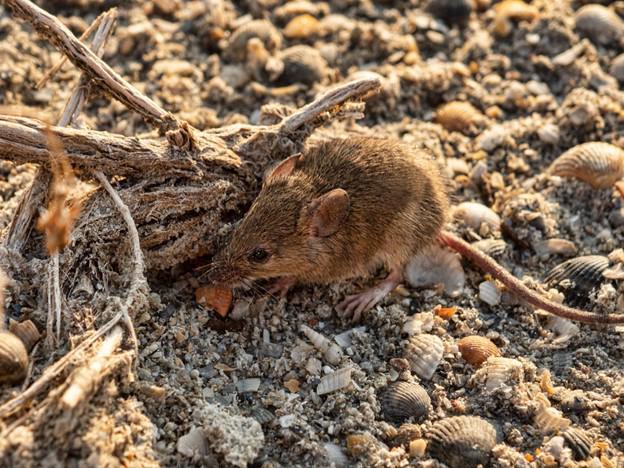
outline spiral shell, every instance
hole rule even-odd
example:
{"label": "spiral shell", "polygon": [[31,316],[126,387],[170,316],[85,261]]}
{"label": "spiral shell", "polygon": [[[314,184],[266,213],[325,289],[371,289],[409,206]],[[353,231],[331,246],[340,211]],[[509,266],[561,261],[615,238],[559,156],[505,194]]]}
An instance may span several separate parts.
{"label": "spiral shell", "polygon": [[484,115],[469,102],[454,101],[443,105],[436,111],[436,121],[449,131],[468,132],[474,129],[480,123],[484,120]]}
{"label": "spiral shell", "polygon": [[566,443],[571,449],[575,459],[579,461],[584,460],[589,456],[591,452],[592,442],[588,435],[584,430],[578,428],[570,427],[560,432]]}
{"label": "spiral shell", "polygon": [[495,427],[484,419],[473,416],[458,416],[441,420],[434,424],[428,434],[430,441],[428,447],[430,454],[434,457],[453,468],[475,467],[481,465],[487,466],[491,451],[497,442],[497,435]]}
{"label": "spiral shell", "polygon": [[10,332],[4,330],[0,330],[0,384],[5,383],[16,383],[21,381],[25,378],[29,364],[28,355],[25,345],[17,336]]}
{"label": "spiral shell", "polygon": [[603,274],[609,267],[609,259],[603,256],[591,255],[578,257],[568,260],[558,265],[548,272],[545,281],[550,287],[554,287],[562,291],[566,298],[566,302],[573,306],[582,306],[588,303],[591,292],[599,288],[601,284],[605,281]]}
{"label": "spiral shell", "polygon": [[334,343],[323,335],[315,331],[307,326],[302,324],[300,328],[316,349],[323,353],[325,360],[331,364],[336,365],[341,361],[343,354],[342,350],[338,344]]}
{"label": "spiral shell", "polygon": [[621,83],[624,83],[624,52],[613,59],[609,70],[611,75],[615,78]]}
{"label": "spiral shell", "polygon": [[588,37],[594,42],[607,45],[621,38],[624,33],[624,23],[615,12],[604,6],[596,4],[590,4],[584,6],[578,10],[575,16],[575,28],[582,34]]}
{"label": "spiral shell", "polygon": [[463,359],[474,367],[480,367],[488,359],[493,356],[497,357],[501,355],[500,351],[496,345],[490,340],[481,336],[474,335],[465,337],[459,340],[458,347]]}
{"label": "spiral shell", "polygon": [[493,239],[484,239],[484,240],[473,242],[472,246],[490,256],[496,257],[500,256],[504,254],[507,247],[507,243],[503,240]]}
{"label": "spiral shell", "polygon": [[390,384],[384,392],[381,398],[381,403],[382,409],[385,419],[393,422],[400,423],[407,419],[412,418],[418,421],[426,418],[428,414],[431,404],[430,398],[424,388],[415,383],[401,382]]}
{"label": "spiral shell", "polygon": [[441,339],[435,335],[425,334],[419,334],[410,338],[405,347],[404,352],[404,356],[410,363],[411,368],[420,378],[430,380],[442,359],[444,350],[444,345]]}
{"label": "spiral shell", "polygon": [[323,377],[317,387],[317,394],[320,395],[331,393],[348,387],[352,384],[351,374],[353,369],[351,367],[347,367],[338,370]]}
{"label": "spiral shell", "polygon": [[283,63],[283,70],[276,81],[281,85],[290,85],[296,83],[302,83],[309,86],[322,80],[328,73],[327,63],[318,50],[314,48],[304,45],[297,45],[284,50],[279,56]]}
{"label": "spiral shell", "polygon": [[280,32],[268,20],[252,20],[242,25],[234,31],[229,40],[226,48],[223,53],[227,59],[232,61],[241,62],[245,60],[247,55],[247,42],[254,37],[259,38],[263,43],[267,51],[272,52],[281,49],[282,39]]}
{"label": "spiral shell", "polygon": [[491,229],[496,231],[500,229],[501,221],[500,217],[492,210],[488,207],[482,204],[473,202],[463,202],[456,207],[453,211],[453,216],[457,219],[462,220],[466,226],[476,230],[480,228],[482,224],[488,225]]}
{"label": "spiral shell", "polygon": [[405,270],[405,276],[408,283],[413,287],[421,287],[442,284],[446,293],[453,297],[460,294],[465,284],[465,274],[460,262],[460,256],[452,251],[435,246],[433,246],[424,250],[419,254],[413,257],[408,264]]}
{"label": "spiral shell", "polygon": [[22,322],[12,321],[9,326],[9,331],[15,335],[23,342],[27,352],[30,352],[34,346],[39,340],[42,337],[34,323],[30,319]]}
{"label": "spiral shell", "polygon": [[615,182],[624,177],[624,150],[608,143],[600,142],[588,142],[576,146],[566,151],[553,162],[549,169],[550,174],[558,176],[572,177],[585,182],[597,189],[611,187]]}
{"label": "spiral shell", "polygon": [[472,0],[431,0],[427,6],[427,11],[433,15],[442,19],[450,23],[459,23],[465,21],[470,15],[473,9],[473,4]]}
{"label": "spiral shell", "polygon": [[524,378],[524,370],[522,364],[518,361],[514,359],[499,357],[491,357],[485,362],[475,375],[477,379],[485,375],[485,388],[487,392],[490,392],[506,386],[511,382],[521,382]]}

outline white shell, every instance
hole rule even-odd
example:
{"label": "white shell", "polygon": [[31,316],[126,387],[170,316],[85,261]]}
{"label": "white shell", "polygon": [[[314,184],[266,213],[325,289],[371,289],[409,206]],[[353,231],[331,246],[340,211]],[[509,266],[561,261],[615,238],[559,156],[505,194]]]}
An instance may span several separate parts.
{"label": "white shell", "polygon": [[558,143],[560,138],[560,130],[558,126],[551,123],[549,123],[538,129],[537,133],[540,140],[544,143],[554,145]]}
{"label": "white shell", "polygon": [[334,467],[338,468],[348,466],[348,459],[346,455],[343,451],[341,447],[335,444],[330,442],[325,442],[323,446],[326,452],[328,460],[332,463]]}
{"label": "white shell", "polygon": [[502,294],[498,288],[495,281],[484,281],[479,286],[479,298],[484,302],[492,306],[500,303]]}
{"label": "white shell", "polygon": [[537,255],[541,256],[545,255],[556,254],[567,256],[571,256],[575,255],[578,249],[574,243],[566,239],[553,238],[534,242],[532,246]]}
{"label": "white shell", "polygon": [[202,456],[206,454],[208,447],[204,432],[201,428],[194,427],[186,434],[179,438],[176,445],[178,453],[179,453],[187,457]]}
{"label": "white shell", "polygon": [[428,332],[432,330],[434,323],[434,317],[433,313],[429,312],[425,312],[416,314],[408,319],[403,325],[402,332],[410,336],[411,336],[425,332]]}
{"label": "white shell", "polygon": [[243,379],[238,381],[236,385],[238,392],[242,393],[253,392],[257,392],[259,388],[261,382],[261,378],[249,378],[247,379]]}
{"label": "white shell", "polygon": [[430,286],[438,284],[443,284],[445,290],[450,296],[454,297],[460,294],[465,284],[465,274],[460,262],[460,256],[452,251],[435,246],[426,249],[411,259],[406,268],[405,275],[407,282],[413,287],[417,287]]}
{"label": "white shell", "polygon": [[329,339],[307,326],[302,324],[300,328],[316,349],[323,353],[324,359],[331,364],[335,365],[339,363],[343,356],[342,350],[338,344],[334,343]]}
{"label": "white shell", "polygon": [[489,392],[505,386],[512,382],[521,382],[524,378],[524,372],[522,363],[514,359],[501,357],[490,357],[475,374],[474,377],[477,380],[485,378],[485,390]]}
{"label": "white shell", "polygon": [[352,345],[352,335],[355,333],[366,333],[366,326],[359,326],[346,331],[342,333],[335,336],[334,340],[337,344],[343,348],[347,348]]}
{"label": "white shell", "polygon": [[453,211],[453,216],[458,219],[462,220],[466,226],[476,230],[480,228],[483,223],[487,224],[491,229],[496,231],[500,229],[501,219],[495,212],[483,204],[471,202],[463,202],[456,207]]}
{"label": "white shell", "polygon": [[555,332],[559,337],[556,341],[561,342],[565,342],[577,335],[580,331],[579,327],[571,321],[561,317],[556,316],[552,316],[549,321],[547,327]]}
{"label": "white shell", "polygon": [[478,144],[480,148],[486,151],[491,151],[505,143],[510,136],[509,132],[506,128],[501,125],[493,125],[482,133],[478,139]]}
{"label": "white shell", "polygon": [[562,429],[568,428],[572,422],[568,419],[563,417],[562,413],[556,409],[551,407],[548,399],[541,394],[538,394],[536,398],[539,405],[534,418],[534,424],[541,432],[545,433],[556,432]]}
{"label": "white shell", "polygon": [[420,377],[425,380],[431,379],[443,357],[444,345],[441,339],[435,335],[427,334],[419,334],[410,338],[404,349],[404,356],[410,363],[411,369]]}
{"label": "white shell", "polygon": [[320,395],[331,393],[348,387],[352,382],[351,376],[352,368],[350,367],[346,367],[329,374],[322,378],[317,388],[317,394]]}

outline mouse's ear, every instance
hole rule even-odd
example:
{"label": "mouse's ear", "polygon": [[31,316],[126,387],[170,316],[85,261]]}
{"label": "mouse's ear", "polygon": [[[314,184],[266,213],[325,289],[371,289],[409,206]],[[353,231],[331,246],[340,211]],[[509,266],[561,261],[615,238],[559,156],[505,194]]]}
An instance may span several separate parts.
{"label": "mouse's ear", "polygon": [[315,237],[327,237],[332,235],[338,230],[349,214],[350,204],[349,194],[344,189],[338,188],[330,191],[316,198],[305,208],[308,220],[310,236]]}
{"label": "mouse's ear", "polygon": [[265,176],[265,183],[270,182],[277,180],[281,178],[286,178],[291,175],[295,167],[301,156],[301,152],[291,156],[281,162]]}

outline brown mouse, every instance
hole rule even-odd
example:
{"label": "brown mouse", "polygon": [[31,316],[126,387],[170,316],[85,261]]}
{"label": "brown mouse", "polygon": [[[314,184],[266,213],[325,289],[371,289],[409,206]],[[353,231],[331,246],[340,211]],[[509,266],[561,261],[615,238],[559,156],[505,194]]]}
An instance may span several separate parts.
{"label": "brown mouse", "polygon": [[283,161],[267,175],[260,193],[228,243],[216,256],[210,274],[210,280],[232,286],[249,285],[253,280],[275,278],[276,282],[270,292],[284,295],[294,283],[328,283],[369,274],[383,264],[390,274],[374,287],[359,294],[348,296],[336,307],[339,312],[358,321],[363,312],[376,304],[400,283],[407,260],[435,241],[452,248],[499,280],[526,302],[559,316],[589,323],[624,323],[624,315],[604,315],[570,308],[545,299],[527,287],[489,257],[443,228],[448,218],[449,201],[438,165],[432,158],[411,150],[400,142],[384,139],[354,137],[324,142]]}

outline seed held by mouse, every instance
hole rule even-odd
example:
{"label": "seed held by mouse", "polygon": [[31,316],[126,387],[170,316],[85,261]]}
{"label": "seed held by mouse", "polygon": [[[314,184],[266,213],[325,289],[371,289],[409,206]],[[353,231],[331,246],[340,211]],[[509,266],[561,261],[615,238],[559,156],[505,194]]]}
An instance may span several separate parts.
{"label": "seed held by mouse", "polygon": [[406,262],[418,252],[436,242],[448,246],[476,264],[507,286],[509,290],[530,304],[559,316],[590,323],[623,323],[624,315],[605,315],[574,309],[545,299],[527,287],[488,256],[443,228],[449,216],[449,200],[438,165],[431,157],[411,149],[398,141],[363,137],[327,141],[286,159],[268,173],[258,196],[226,246],[216,255],[209,276],[212,281],[231,286],[247,285],[258,279],[275,279],[271,292],[285,295],[289,288],[296,283],[330,283],[369,274],[383,264],[389,275],[374,287],[361,293],[346,297],[337,307],[338,312],[357,321],[363,312],[379,302],[401,282]]}

